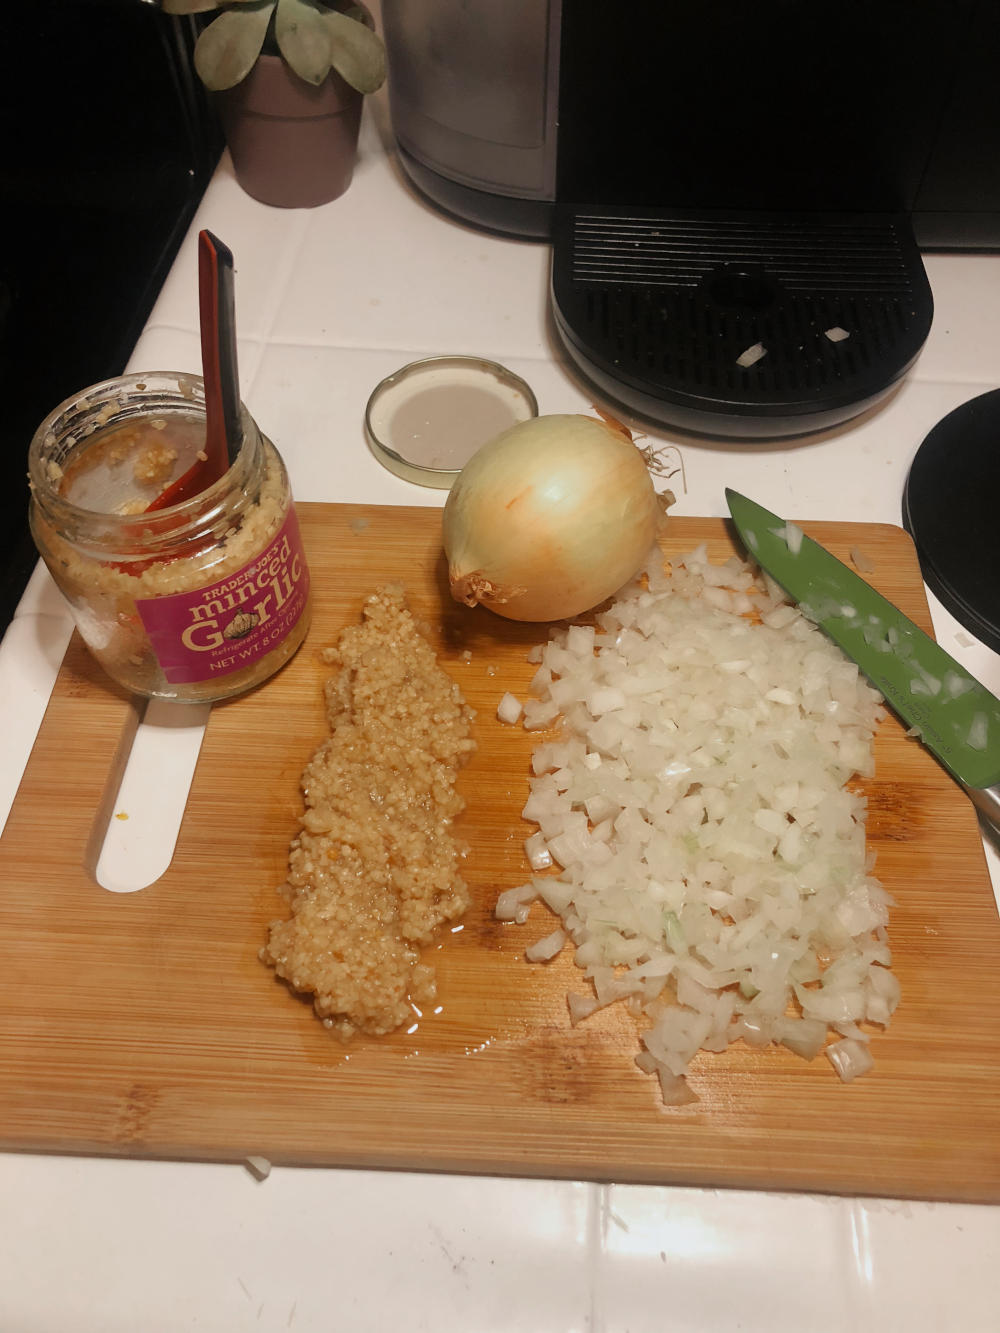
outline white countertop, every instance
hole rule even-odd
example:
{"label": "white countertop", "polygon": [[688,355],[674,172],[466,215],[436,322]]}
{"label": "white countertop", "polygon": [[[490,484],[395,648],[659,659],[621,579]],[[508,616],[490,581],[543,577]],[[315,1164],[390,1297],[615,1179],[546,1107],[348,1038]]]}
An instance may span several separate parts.
{"label": "white countertop", "polygon": [[[984,1333],[1000,1328],[1000,1209],[807,1196],[343,1170],[275,1169],[264,1182],[237,1166],[0,1154],[0,1333],[321,1332],[404,1328],[442,1333],[612,1333],[655,1331],[777,1333],[848,1330]],[[594,401],[566,365],[547,311],[548,247],[484,234],[442,216],[415,196],[391,155],[383,94],[367,100],[359,167],[346,196],[309,212],[270,210],[242,194],[224,158],[131,360],[130,370],[200,370],[195,234],[208,226],[234,251],[243,399],[280,449],[300,500],[440,505],[444,493],[409,485],[384,471],[365,445],[362,415],[375,382],[407,361],[435,353],[473,353],[503,362],[530,381],[543,413],[583,409]],[[682,469],[671,481],[680,514],[722,516],[727,484],[792,517],[897,523],[908,462],[929,430],[948,411],[1000,381],[1000,256],[947,256],[926,259],[937,308],[931,336],[916,367],[887,403],[847,426],[776,446],[699,442],[674,432],[651,436]],[[38,571],[0,648],[0,818],[6,818],[68,636],[68,618],[47,576]],[[1000,657],[975,642],[931,599],[938,639],[995,691],[1000,691]],[[1000,881],[995,847],[987,849],[995,887]]]}

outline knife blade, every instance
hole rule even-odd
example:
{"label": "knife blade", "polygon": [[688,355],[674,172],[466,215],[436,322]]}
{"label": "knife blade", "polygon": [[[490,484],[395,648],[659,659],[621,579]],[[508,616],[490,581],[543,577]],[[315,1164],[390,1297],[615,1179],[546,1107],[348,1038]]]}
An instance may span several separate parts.
{"label": "knife blade", "polygon": [[978,809],[995,825],[1000,828],[1000,701],[937,643],[851,569],[795,526],[727,487],[726,496],[732,518],[751,558],[799,604],[801,610],[824,630],[860,668],[906,725],[918,731],[923,743],[968,794]]}

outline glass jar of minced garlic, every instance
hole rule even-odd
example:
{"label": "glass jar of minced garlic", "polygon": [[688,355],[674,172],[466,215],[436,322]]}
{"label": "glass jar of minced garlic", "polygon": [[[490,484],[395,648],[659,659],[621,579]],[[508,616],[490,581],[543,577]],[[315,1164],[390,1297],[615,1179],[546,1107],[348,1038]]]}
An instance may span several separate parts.
{"label": "glass jar of minced garlic", "polygon": [[150,505],[204,455],[206,430],[203,383],[200,377],[169,371],[119,377],[91,387],[58,406],[39,427],[29,449],[32,535],[49,571],[69,603],[78,629],[92,654],[113,679],[135,694],[172,700],[211,702],[240,694],[267,679],[292,657],[306,635],[309,619],[309,576],[286,470],[276,449],[242,407],[242,437],[237,455],[223,477],[186,501],[150,512]]}

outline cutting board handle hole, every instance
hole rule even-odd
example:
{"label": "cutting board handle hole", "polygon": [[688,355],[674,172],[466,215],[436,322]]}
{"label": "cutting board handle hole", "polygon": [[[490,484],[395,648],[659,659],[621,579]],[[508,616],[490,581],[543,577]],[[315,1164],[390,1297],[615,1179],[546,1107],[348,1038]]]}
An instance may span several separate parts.
{"label": "cutting board handle hole", "polygon": [[95,820],[87,868],[100,886],[114,893],[131,893],[152,885],[166,872],[172,860],[210,713],[210,706],[180,704],[153,699],[148,702],[143,713],[136,712],[134,727],[125,731],[105,798]]}

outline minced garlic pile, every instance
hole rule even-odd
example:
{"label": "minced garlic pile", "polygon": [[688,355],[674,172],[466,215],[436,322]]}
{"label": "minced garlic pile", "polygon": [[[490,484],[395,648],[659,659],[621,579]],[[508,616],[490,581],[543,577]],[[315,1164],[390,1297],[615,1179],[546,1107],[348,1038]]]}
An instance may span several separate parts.
{"label": "minced garlic pile", "polygon": [[438,666],[432,649],[418,632],[399,587],[385,587],[366,601],[363,623],[346,629],[324,657],[340,669],[326,684],[326,698],[331,734],[308,763],[301,780],[306,804],[301,831],[291,843],[286,894],[293,910],[289,920],[273,922],[260,956],[298,991],[313,993],[316,1013],[344,1039],[358,1031],[382,1035],[412,1020],[414,1009],[434,1000],[434,969],[420,962],[419,947],[430,943],[437,927],[460,916],[470,904],[470,894],[459,873],[460,852],[449,828],[464,804],[454,788],[459,769],[475,747],[469,730],[473,715],[456,686]]}

